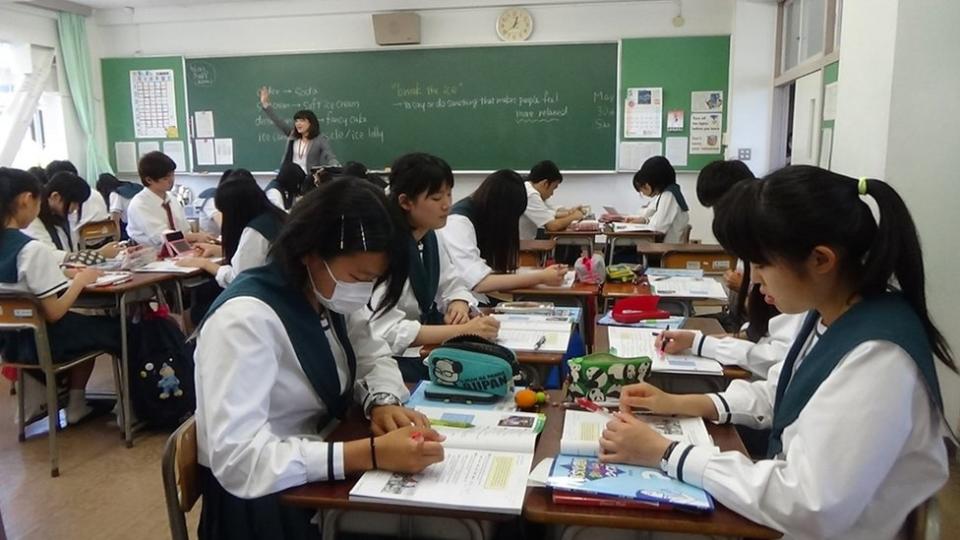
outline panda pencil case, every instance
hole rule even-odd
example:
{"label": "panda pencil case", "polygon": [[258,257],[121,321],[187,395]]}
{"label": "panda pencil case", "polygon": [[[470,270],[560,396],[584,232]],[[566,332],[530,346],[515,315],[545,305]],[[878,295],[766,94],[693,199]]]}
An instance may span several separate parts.
{"label": "panda pencil case", "polygon": [[595,402],[618,400],[623,386],[642,382],[651,368],[652,360],[647,357],[625,358],[618,357],[608,353],[594,353],[582,357],[574,358],[568,360],[570,382],[568,390],[574,397],[586,397]]}

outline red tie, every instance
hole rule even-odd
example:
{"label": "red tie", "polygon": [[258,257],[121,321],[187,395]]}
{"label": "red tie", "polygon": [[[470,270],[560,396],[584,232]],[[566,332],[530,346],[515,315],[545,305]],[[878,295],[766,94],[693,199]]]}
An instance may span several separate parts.
{"label": "red tie", "polygon": [[169,230],[176,230],[176,228],[172,212],[169,201],[162,202],[162,206],[166,214]]}

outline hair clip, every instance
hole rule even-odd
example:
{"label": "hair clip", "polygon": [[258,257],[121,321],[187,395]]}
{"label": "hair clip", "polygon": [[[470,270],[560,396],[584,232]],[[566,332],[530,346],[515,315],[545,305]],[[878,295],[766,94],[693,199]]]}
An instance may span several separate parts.
{"label": "hair clip", "polygon": [[858,191],[859,195],[863,196],[867,195],[868,188],[867,179],[866,177],[860,177],[858,183]]}
{"label": "hair clip", "polygon": [[362,221],[361,220],[359,224],[360,228],[361,238],[363,247],[363,251],[367,251],[367,247],[365,237],[365,233]]}
{"label": "hair clip", "polygon": [[345,218],[343,214],[341,216],[340,245],[340,251],[344,250],[344,230]]}

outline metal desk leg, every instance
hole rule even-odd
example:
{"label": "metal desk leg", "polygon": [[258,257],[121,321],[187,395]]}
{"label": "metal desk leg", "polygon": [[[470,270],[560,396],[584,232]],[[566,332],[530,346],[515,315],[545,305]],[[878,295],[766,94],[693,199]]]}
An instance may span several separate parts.
{"label": "metal desk leg", "polygon": [[614,253],[616,246],[617,237],[613,236],[607,237],[607,247],[609,252],[606,255],[607,263],[607,267],[612,266],[613,262]]}
{"label": "metal desk leg", "polygon": [[121,330],[121,378],[123,389],[124,389],[121,396],[123,432],[127,448],[133,448],[131,421],[131,405],[130,401],[131,392],[129,374],[129,347],[128,340],[126,291],[120,295],[120,306],[119,306]]}
{"label": "metal desk leg", "polygon": [[480,524],[477,520],[471,519],[465,519],[461,521],[467,529],[470,536],[472,540],[484,540],[484,535],[483,530]]}
{"label": "metal desk leg", "polygon": [[335,540],[338,529],[339,520],[343,513],[341,510],[325,510],[323,513],[321,539],[324,540]]}
{"label": "metal desk leg", "polygon": [[584,527],[573,525],[563,526],[563,531],[561,536],[561,540],[575,540],[581,531],[585,529]]}

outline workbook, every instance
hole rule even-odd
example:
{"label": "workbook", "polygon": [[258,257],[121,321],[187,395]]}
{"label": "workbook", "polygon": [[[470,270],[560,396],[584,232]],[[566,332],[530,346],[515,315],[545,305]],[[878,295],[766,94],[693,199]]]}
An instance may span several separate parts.
{"label": "workbook", "polygon": [[622,464],[601,462],[595,457],[565,455],[561,454],[556,459],[547,482],[547,486],[567,492],[614,497],[638,501],[648,501],[658,503],[667,503],[676,508],[700,512],[712,511],[714,507],[711,497],[703,490],[668,477],[658,469]]}
{"label": "workbook", "polygon": [[631,358],[641,356],[646,356],[652,359],[651,371],[660,373],[693,374],[723,376],[723,366],[715,360],[686,354],[663,354],[655,347],[656,335],[661,330],[648,328],[639,328],[611,326],[607,328],[610,353],[618,356]]}
{"label": "workbook", "polygon": [[[600,413],[582,411],[568,410],[565,414],[560,450],[561,454],[584,456],[597,456],[599,452],[599,438],[610,418]],[[714,447],[713,442],[701,418],[680,417],[640,414],[636,417],[668,439],[704,447]]]}
{"label": "workbook", "polygon": [[481,411],[465,409],[418,407],[431,421],[432,427],[446,437],[444,444],[444,461],[430,466],[418,474],[393,473],[381,470],[367,471],[350,492],[350,500],[413,506],[443,508],[520,515],[537,438],[545,423],[545,417],[539,414],[504,411]]}
{"label": "workbook", "polygon": [[707,299],[728,300],[727,292],[719,281],[710,277],[666,276],[648,276],[651,293],[664,298],[672,298]]}
{"label": "workbook", "polygon": [[497,339],[497,343],[514,351],[537,352],[566,352],[572,329],[572,324],[568,318],[542,315],[510,314],[495,314],[492,316],[500,322],[500,327]]}
{"label": "workbook", "polygon": [[611,231],[615,233],[630,232],[657,232],[651,225],[647,224],[625,223],[615,222],[611,224]]}

